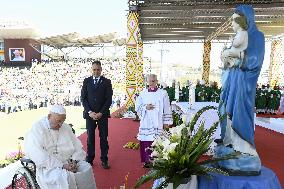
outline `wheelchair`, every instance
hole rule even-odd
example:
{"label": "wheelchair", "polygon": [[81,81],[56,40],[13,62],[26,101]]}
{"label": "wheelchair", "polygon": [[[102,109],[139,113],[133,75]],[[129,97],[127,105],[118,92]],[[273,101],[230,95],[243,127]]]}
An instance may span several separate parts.
{"label": "wheelchair", "polygon": [[12,185],[12,189],[40,189],[40,188],[36,180],[36,167],[35,163],[31,160],[26,158],[21,158],[20,160],[23,167],[18,168],[14,176],[13,175]]}

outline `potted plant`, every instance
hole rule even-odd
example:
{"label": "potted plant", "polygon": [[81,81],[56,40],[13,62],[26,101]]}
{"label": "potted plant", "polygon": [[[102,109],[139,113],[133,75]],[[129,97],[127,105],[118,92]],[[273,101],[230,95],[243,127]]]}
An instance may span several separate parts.
{"label": "potted plant", "polygon": [[170,128],[168,131],[164,131],[159,137],[155,139],[151,147],[152,153],[152,162],[150,171],[138,179],[134,189],[149,181],[164,178],[157,188],[161,189],[166,187],[169,183],[173,183],[173,188],[176,189],[186,179],[190,180],[193,175],[209,175],[210,172],[215,172],[228,175],[227,173],[219,169],[209,165],[221,160],[233,158],[237,155],[236,153],[217,159],[211,158],[204,160],[199,159],[209,150],[210,145],[212,142],[212,136],[216,130],[216,129],[221,118],[208,129],[204,129],[205,122],[202,122],[197,129],[194,128],[198,119],[202,113],[210,109],[216,109],[216,107],[210,106],[206,106],[197,112],[190,122],[187,124],[184,123],[175,127]]}

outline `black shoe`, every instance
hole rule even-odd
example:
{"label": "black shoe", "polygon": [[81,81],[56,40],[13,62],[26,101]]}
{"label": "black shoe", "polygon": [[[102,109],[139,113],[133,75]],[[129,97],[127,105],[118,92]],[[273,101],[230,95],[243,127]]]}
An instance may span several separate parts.
{"label": "black shoe", "polygon": [[104,169],[109,169],[110,167],[109,163],[107,162],[109,161],[103,161],[105,162],[101,162],[103,163],[101,164]]}
{"label": "black shoe", "polygon": [[92,166],[93,166],[93,160],[91,161],[87,158],[84,160],[87,162]]}

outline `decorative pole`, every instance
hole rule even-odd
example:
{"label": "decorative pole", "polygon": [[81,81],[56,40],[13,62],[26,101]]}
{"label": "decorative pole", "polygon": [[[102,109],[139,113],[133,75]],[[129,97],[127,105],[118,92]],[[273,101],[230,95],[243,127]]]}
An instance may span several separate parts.
{"label": "decorative pole", "polygon": [[281,67],[283,64],[282,45],[282,40],[280,39],[276,39],[271,42],[271,52],[270,56],[269,75],[269,83],[271,88],[275,87],[274,86],[279,84],[279,79],[283,77],[283,72],[281,68]]}
{"label": "decorative pole", "polygon": [[137,84],[136,89],[137,93],[141,92],[143,90],[144,86],[144,77],[143,70],[144,66],[143,57],[143,42],[141,38],[141,34],[139,31],[138,36],[138,59],[136,69],[136,76],[137,82],[136,80]]}
{"label": "decorative pole", "polygon": [[211,45],[211,41],[205,41],[204,44],[203,61],[203,67],[202,78],[205,82],[206,85],[210,84],[209,83],[210,66],[210,59]]}
{"label": "decorative pole", "polygon": [[127,27],[128,31],[127,35],[126,52],[126,94],[127,96],[126,107],[134,106],[134,98],[137,91],[136,90],[136,84],[137,86],[136,77],[136,73],[138,61],[137,56],[138,36],[138,18],[139,16],[137,10],[137,6],[135,5],[130,5],[129,7],[129,11],[127,21]]}

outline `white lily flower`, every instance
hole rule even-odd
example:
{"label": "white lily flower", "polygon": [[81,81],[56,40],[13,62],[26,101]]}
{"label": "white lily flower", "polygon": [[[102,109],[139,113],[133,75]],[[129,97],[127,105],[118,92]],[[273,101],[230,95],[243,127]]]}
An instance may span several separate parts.
{"label": "white lily flower", "polygon": [[163,156],[162,160],[163,159],[168,160],[169,158],[168,157],[168,153],[164,153]]}
{"label": "white lily flower", "polygon": [[163,152],[164,154],[163,158],[166,159],[168,159],[168,154],[174,152],[176,147],[178,144],[179,143],[172,143],[170,144],[164,148]]}
{"label": "white lily flower", "polygon": [[163,149],[167,148],[170,144],[170,140],[169,139],[165,139],[162,143]]}
{"label": "white lily flower", "polygon": [[187,115],[183,115],[182,118],[182,122],[185,123],[186,123],[187,119]]}
{"label": "white lily flower", "polygon": [[153,150],[150,156],[153,157],[158,157],[159,155],[159,153],[158,152],[154,150],[154,152]]}
{"label": "white lily flower", "polygon": [[154,147],[152,146],[157,146],[157,145],[161,146],[163,142],[161,138],[162,137],[157,137],[153,142],[151,146]]}
{"label": "white lily flower", "polygon": [[170,131],[171,136],[176,135],[177,135],[177,127],[179,126],[175,127],[169,128],[169,133]]}
{"label": "white lily flower", "polygon": [[186,126],[183,124],[179,126],[178,126],[176,130],[178,136],[179,136],[180,138],[181,134],[182,129]]}
{"label": "white lily flower", "polygon": [[183,123],[182,124],[177,127],[183,128],[187,126],[185,125],[187,124]]}

